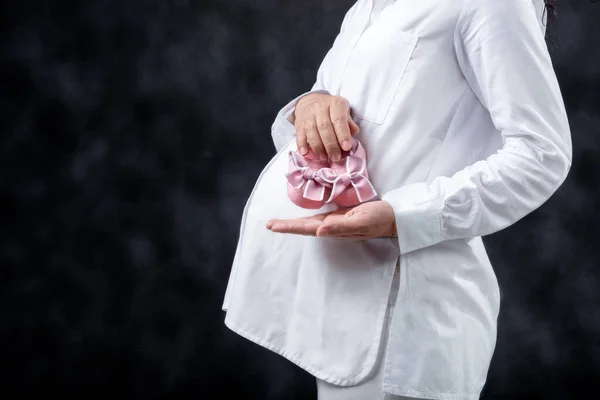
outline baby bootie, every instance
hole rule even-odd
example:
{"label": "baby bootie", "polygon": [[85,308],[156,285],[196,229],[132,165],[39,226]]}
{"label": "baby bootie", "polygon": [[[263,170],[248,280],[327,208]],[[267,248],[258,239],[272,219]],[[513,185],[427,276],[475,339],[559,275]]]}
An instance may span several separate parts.
{"label": "baby bootie", "polygon": [[309,149],[308,153],[304,157],[297,151],[289,151],[289,171],[286,175],[288,182],[288,196],[293,203],[300,207],[308,209],[318,209],[322,207],[330,196],[332,185],[324,181],[322,177],[318,174],[318,171],[328,167],[328,161],[320,161],[318,157]]}
{"label": "baby bootie", "polygon": [[351,207],[372,199],[377,195],[376,191],[369,179],[367,168],[367,164],[366,153],[362,145],[357,139],[353,139],[353,145],[351,150],[342,152],[342,156],[340,160],[336,162],[330,161],[329,168],[321,169],[317,175],[326,183],[331,184],[331,191],[326,203],[333,202],[341,207]]}

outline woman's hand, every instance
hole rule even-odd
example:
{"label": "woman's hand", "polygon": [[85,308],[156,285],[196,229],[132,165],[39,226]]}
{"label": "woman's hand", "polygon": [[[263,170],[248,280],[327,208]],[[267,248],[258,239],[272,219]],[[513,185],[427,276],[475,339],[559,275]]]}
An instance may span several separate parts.
{"label": "woman's hand", "polygon": [[310,94],[300,99],[296,105],[294,113],[298,151],[304,156],[308,151],[308,145],[322,161],[326,161],[328,156],[332,161],[339,161],[342,149],[346,151],[351,150],[351,137],[359,132],[359,128],[351,118],[350,104],[344,97],[322,94]]}
{"label": "woman's hand", "polygon": [[267,222],[267,228],[274,232],[326,237],[332,237],[363,240],[380,237],[397,237],[394,212],[391,205],[385,201],[374,201],[361,204],[353,208],[342,209],[332,212],[299,219],[283,220],[274,219]]}

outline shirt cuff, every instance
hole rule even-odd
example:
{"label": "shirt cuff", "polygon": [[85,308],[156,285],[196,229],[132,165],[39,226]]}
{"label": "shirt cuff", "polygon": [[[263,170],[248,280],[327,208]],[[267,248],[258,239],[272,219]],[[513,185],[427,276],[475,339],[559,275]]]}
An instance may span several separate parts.
{"label": "shirt cuff", "polygon": [[296,134],[295,129],[295,118],[294,113],[297,102],[302,98],[310,94],[324,94],[329,95],[330,93],[325,90],[318,89],[316,90],[312,90],[302,94],[290,102],[280,110],[272,126],[272,136],[274,144],[278,152],[283,147],[293,139],[294,139]]}
{"label": "shirt cuff", "polygon": [[443,241],[442,226],[442,213],[443,203],[437,194],[425,183],[416,183],[384,193],[381,200],[389,202],[394,211],[400,255],[433,245]]}

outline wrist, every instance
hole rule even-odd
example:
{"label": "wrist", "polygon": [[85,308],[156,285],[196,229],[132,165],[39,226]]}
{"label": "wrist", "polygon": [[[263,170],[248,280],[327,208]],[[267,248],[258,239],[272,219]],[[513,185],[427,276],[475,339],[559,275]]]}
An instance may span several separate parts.
{"label": "wrist", "polygon": [[389,237],[397,237],[397,230],[395,213],[392,205],[388,202],[384,200],[382,200],[383,202],[386,206],[388,210],[388,220],[389,222],[387,231]]}

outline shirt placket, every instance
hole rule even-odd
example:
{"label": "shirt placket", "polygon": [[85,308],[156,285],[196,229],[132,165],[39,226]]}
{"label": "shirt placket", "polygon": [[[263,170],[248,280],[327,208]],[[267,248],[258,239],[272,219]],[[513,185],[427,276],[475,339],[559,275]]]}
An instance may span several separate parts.
{"label": "shirt placket", "polygon": [[[340,84],[343,84],[347,73],[348,66],[353,55],[356,46],[366,32],[374,23],[379,17],[384,8],[390,3],[390,0],[375,0],[373,6],[369,8],[368,17],[364,18],[367,12],[358,14],[363,16],[357,22],[357,32],[360,28],[360,33],[353,38],[350,42],[350,45],[345,55],[345,59],[343,63],[343,67],[340,75],[341,79]],[[338,87],[338,93],[339,91],[339,85]]]}
{"label": "shirt placket", "polygon": [[[360,40],[365,32],[371,25],[371,21],[377,11],[377,7],[381,2],[380,0],[376,0],[375,4],[368,9],[368,16],[366,12],[366,9],[362,12],[359,11],[356,23],[356,30],[361,32],[357,34],[354,34],[347,51],[344,55],[344,58],[342,66],[341,75],[340,73],[341,78],[340,85],[343,84],[347,71],[349,63],[352,58],[353,53],[355,48],[357,44]],[[338,93],[339,91],[339,85],[338,87]]]}

